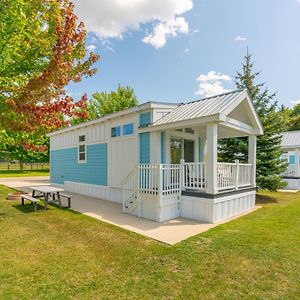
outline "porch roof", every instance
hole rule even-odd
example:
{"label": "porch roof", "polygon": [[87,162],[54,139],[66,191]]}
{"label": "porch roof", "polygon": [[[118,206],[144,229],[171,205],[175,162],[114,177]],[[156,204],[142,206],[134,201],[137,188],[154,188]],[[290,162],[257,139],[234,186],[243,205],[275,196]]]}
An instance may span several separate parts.
{"label": "porch roof", "polygon": [[[238,90],[202,99],[187,103],[183,103],[174,109],[169,113],[144,130],[162,130],[182,126],[190,126],[203,124],[213,122],[221,123],[225,126],[230,127],[241,132],[247,132],[247,134],[252,134],[259,135],[263,134],[263,128],[258,115],[255,109],[248,92],[246,88],[245,90]],[[243,102],[244,106],[241,106]]]}
{"label": "porch roof", "polygon": [[300,148],[300,131],[292,131],[290,132],[284,132],[282,135],[282,140],[281,145],[282,149],[289,150],[293,150],[297,148]]}
{"label": "porch roof", "polygon": [[238,90],[236,91],[232,91],[227,93],[206,98],[199,100],[194,101],[187,103],[183,103],[176,108],[164,117],[158,120],[158,121],[152,125],[155,126],[181,121],[194,119],[202,117],[210,116],[222,113],[226,108],[236,101],[239,97],[248,92],[245,90]]}

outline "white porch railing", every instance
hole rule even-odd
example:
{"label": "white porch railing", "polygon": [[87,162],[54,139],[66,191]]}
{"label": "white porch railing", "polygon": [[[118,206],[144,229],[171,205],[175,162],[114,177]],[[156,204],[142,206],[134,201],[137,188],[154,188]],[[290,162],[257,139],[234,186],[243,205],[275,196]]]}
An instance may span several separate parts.
{"label": "white porch railing", "polygon": [[[138,207],[140,202],[140,194],[146,194],[163,196],[168,195],[178,195],[185,189],[197,190],[205,192],[207,185],[206,173],[205,171],[206,167],[204,163],[184,163],[180,164],[141,164],[136,166],[123,181],[123,199],[124,211],[131,211]],[[252,164],[240,164],[237,160],[236,163],[217,163],[217,171],[218,191],[222,191],[241,188],[251,186],[251,174]]]}
{"label": "white porch railing", "polygon": [[205,166],[205,163],[184,163],[183,166],[183,187],[187,189],[191,189],[204,190],[206,189]]}
{"label": "white porch railing", "polygon": [[283,176],[294,177],[296,177],[296,171],[295,164],[289,164],[287,167],[286,171],[283,174]]}
{"label": "white porch railing", "polygon": [[218,186],[218,190],[223,191],[221,190],[236,189],[244,187],[251,186],[251,171],[252,165],[250,164],[242,164],[237,161],[236,163],[218,163],[217,166]]}

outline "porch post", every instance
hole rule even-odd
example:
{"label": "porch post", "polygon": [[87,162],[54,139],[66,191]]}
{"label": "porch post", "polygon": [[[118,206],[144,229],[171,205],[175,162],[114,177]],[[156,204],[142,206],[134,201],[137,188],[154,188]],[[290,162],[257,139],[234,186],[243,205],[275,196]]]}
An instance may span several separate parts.
{"label": "porch post", "polygon": [[251,185],[252,187],[256,187],[256,136],[252,135],[248,137],[248,163],[252,165],[251,172]]}
{"label": "porch post", "polygon": [[210,194],[217,194],[218,192],[217,170],[217,124],[208,124],[207,127],[207,150],[208,156],[206,169],[207,183],[206,192]]}
{"label": "porch post", "polygon": [[296,148],[295,151],[295,177],[299,177],[300,174],[299,173],[300,169],[299,171],[299,148]]}

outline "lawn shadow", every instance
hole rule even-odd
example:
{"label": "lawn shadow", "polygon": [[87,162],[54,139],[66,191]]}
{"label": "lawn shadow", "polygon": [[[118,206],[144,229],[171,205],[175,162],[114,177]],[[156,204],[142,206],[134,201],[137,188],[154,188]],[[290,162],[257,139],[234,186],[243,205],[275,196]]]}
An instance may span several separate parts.
{"label": "lawn shadow", "polygon": [[[25,205],[19,204],[14,204],[13,207],[23,213],[30,213],[35,212],[33,204],[29,203],[25,203]],[[65,206],[61,207],[55,203],[49,203],[48,205],[48,209],[52,207],[54,207],[60,210],[69,212],[70,213],[76,215],[81,215],[81,213],[76,211],[72,210],[72,208],[69,209],[69,208]],[[45,211],[43,202],[37,204],[37,210],[35,211]],[[1,217],[1,212],[0,214],[0,219]]]}
{"label": "lawn shadow", "polygon": [[257,194],[256,197],[256,204],[263,204],[278,203],[278,199],[275,198],[270,196]]}
{"label": "lawn shadow", "polygon": [[23,213],[32,213],[39,211],[44,210],[44,206],[39,204],[37,204],[37,209],[35,212],[34,207],[34,205],[30,203],[25,203],[25,205],[19,204],[15,204],[11,207],[13,207]]}

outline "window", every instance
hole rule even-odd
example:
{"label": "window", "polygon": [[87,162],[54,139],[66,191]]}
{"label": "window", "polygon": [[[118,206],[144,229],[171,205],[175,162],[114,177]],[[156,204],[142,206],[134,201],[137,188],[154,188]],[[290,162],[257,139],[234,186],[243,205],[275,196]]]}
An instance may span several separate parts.
{"label": "window", "polygon": [[123,125],[123,134],[124,136],[133,134],[134,129],[133,128],[133,123],[131,123]]}
{"label": "window", "polygon": [[120,136],[121,133],[120,126],[115,127],[111,128],[111,137],[116,137]]}
{"label": "window", "polygon": [[80,135],[79,138],[79,142],[85,142],[85,135]]}
{"label": "window", "polygon": [[78,141],[79,139],[78,154],[78,162],[81,163],[85,163],[86,161],[86,145],[84,144],[85,140],[85,135],[80,135]]}
{"label": "window", "polygon": [[191,128],[185,128],[185,132],[187,133],[194,134],[194,130]]}

